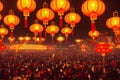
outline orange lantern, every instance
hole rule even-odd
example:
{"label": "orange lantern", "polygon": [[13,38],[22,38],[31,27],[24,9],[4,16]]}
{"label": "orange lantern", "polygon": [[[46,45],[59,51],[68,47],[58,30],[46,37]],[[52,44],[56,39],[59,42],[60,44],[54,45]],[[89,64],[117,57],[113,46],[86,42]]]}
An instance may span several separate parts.
{"label": "orange lantern", "polygon": [[60,17],[60,27],[62,27],[62,17],[64,14],[64,12],[67,12],[69,10],[70,6],[70,4],[68,0],[52,0],[50,4],[51,8],[56,12],[57,12]]}
{"label": "orange lantern", "polygon": [[27,28],[28,26],[27,18],[30,14],[30,12],[34,11],[36,7],[36,3],[35,0],[18,0],[17,2],[17,6],[18,10],[19,10],[24,13],[22,14],[25,16],[24,23],[24,27]]}
{"label": "orange lantern", "polygon": [[82,39],[78,38],[77,39],[76,37],[75,42],[79,44],[79,43],[83,41]]}
{"label": "orange lantern", "polygon": [[11,32],[10,36],[13,37],[13,31],[15,26],[19,24],[20,20],[18,16],[14,15],[14,14],[13,10],[9,10],[9,15],[6,15],[4,18],[4,23],[8,26],[10,27],[11,31]]}
{"label": "orange lantern", "polygon": [[79,14],[75,13],[75,9],[73,8],[71,8],[70,11],[71,12],[67,14],[64,19],[65,19],[65,22],[71,25],[72,29],[72,34],[73,36],[75,24],[80,22],[81,18]]}
{"label": "orange lantern", "polygon": [[11,37],[8,37],[9,42],[12,43],[15,41],[15,37],[13,36],[9,36]]}
{"label": "orange lantern", "polygon": [[31,40],[31,37],[27,35],[25,36],[24,37],[24,41],[28,42],[29,41]]}
{"label": "orange lantern", "polygon": [[23,42],[24,41],[24,37],[23,36],[19,36],[18,38],[19,42]]}
{"label": "orange lantern", "polygon": [[65,35],[66,39],[66,45],[68,42],[68,38],[69,34],[73,33],[72,32],[72,29],[68,27],[67,23],[64,28],[61,29],[61,33]]}
{"label": "orange lantern", "polygon": [[39,43],[46,41],[45,40],[45,38],[41,37],[42,38],[37,37],[33,37],[33,40]]}
{"label": "orange lantern", "polygon": [[91,30],[94,31],[95,29],[95,22],[93,21],[97,20],[97,17],[101,15],[105,12],[105,5],[102,0],[86,0],[82,5],[82,10],[83,14],[90,17],[91,23]]}
{"label": "orange lantern", "polygon": [[34,33],[34,34],[36,38],[39,32],[40,36],[39,34],[40,38],[41,39],[43,28],[43,26],[37,22],[39,21],[37,20],[35,20],[34,25],[33,23],[30,27],[30,31]]}
{"label": "orange lantern", "polygon": [[3,5],[1,1],[0,2],[0,11],[4,10],[3,9]]}
{"label": "orange lantern", "polygon": [[8,34],[8,29],[5,28],[4,25],[1,25],[0,30],[0,35],[3,42],[3,40],[4,36]]}
{"label": "orange lantern", "polygon": [[94,39],[99,36],[99,32],[96,30],[94,31],[90,30],[88,34],[89,34],[90,38],[91,36],[93,40]]}
{"label": "orange lantern", "polygon": [[64,37],[61,35],[60,34],[57,38],[57,40],[60,44],[64,41]]}
{"label": "orange lantern", "polygon": [[45,29],[45,39],[46,37],[46,25],[48,25],[48,21],[52,20],[54,17],[54,13],[50,8],[49,10],[48,5],[45,1],[43,4],[43,8],[38,10],[37,14],[36,12],[36,16],[41,22],[42,20],[45,27],[44,31]]}
{"label": "orange lantern", "polygon": [[56,26],[54,22],[52,22],[51,25],[47,26],[46,30],[48,34],[51,34],[52,38],[52,43],[54,43],[54,38],[55,34],[59,32],[59,27],[57,25]]}
{"label": "orange lantern", "polygon": [[[3,5],[1,1],[0,2],[0,12],[3,10]],[[0,14],[0,21],[2,19],[2,15]]]}
{"label": "orange lantern", "polygon": [[113,14],[113,17],[110,17],[106,22],[107,27],[111,29],[113,29],[114,32],[117,37],[119,31],[120,25],[120,17],[118,16],[118,12],[116,10]]}
{"label": "orange lantern", "polygon": [[91,29],[88,34],[89,34],[90,37],[92,37],[91,45],[94,47],[95,43],[95,38],[99,36],[99,32],[96,30],[92,31]]}
{"label": "orange lantern", "polygon": [[81,47],[80,47],[82,52],[86,52],[87,48],[87,45],[86,44],[82,44]]}

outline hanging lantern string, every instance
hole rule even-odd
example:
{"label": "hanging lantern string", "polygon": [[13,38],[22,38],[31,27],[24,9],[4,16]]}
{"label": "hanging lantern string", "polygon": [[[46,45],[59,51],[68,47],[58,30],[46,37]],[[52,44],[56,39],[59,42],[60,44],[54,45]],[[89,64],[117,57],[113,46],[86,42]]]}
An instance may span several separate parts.
{"label": "hanging lantern string", "polygon": [[13,37],[13,30],[11,30],[10,36]]}
{"label": "hanging lantern string", "polygon": [[39,35],[39,43],[43,42],[42,41],[41,39],[42,37],[42,32],[40,32]]}
{"label": "hanging lantern string", "polygon": [[68,44],[68,34],[66,34],[66,44]]}
{"label": "hanging lantern string", "polygon": [[10,36],[13,37],[13,35],[14,25],[11,24],[10,27],[11,31]]}

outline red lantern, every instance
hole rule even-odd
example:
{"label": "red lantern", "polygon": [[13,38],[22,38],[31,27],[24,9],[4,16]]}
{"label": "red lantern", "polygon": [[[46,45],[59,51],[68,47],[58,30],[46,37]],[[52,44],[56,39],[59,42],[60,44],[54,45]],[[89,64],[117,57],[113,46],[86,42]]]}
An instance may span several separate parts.
{"label": "red lantern", "polygon": [[68,27],[67,23],[64,28],[61,29],[61,33],[65,35],[66,39],[66,45],[68,42],[68,38],[69,34],[73,33],[72,32],[72,29]]}
{"label": "red lantern", "polygon": [[106,22],[107,27],[111,29],[113,29],[114,32],[116,36],[119,34],[120,22],[120,17],[118,16],[118,12],[116,10],[113,14],[113,17],[109,18]]}
{"label": "red lantern", "polygon": [[0,30],[0,35],[3,42],[4,36],[8,34],[8,29],[5,28],[4,25],[1,25]]}
{"label": "red lantern", "polygon": [[40,43],[45,41],[45,38],[41,37],[42,38],[38,37],[33,37],[33,40],[36,42]]}
{"label": "red lantern", "polygon": [[8,37],[9,42],[12,43],[15,41],[15,37],[13,36],[9,36],[11,37]]}
{"label": "red lantern", "polygon": [[96,52],[97,52],[101,53],[102,59],[103,57],[103,73],[105,73],[105,58],[104,60],[106,53],[112,52],[113,47],[108,43],[104,42],[98,42],[100,43],[96,44]]}
{"label": "red lantern", "polygon": [[48,34],[51,34],[52,38],[52,43],[54,43],[54,38],[55,34],[59,32],[59,27],[58,26],[53,23],[55,22],[52,22],[50,26],[47,26],[46,30]]}
{"label": "red lantern", "polygon": [[18,39],[20,43],[24,42],[24,37],[23,36],[19,36]]}
{"label": "red lantern", "polygon": [[[39,32],[40,36],[39,34],[40,38],[40,40],[42,36],[43,26],[40,24],[39,24],[37,20],[34,22],[35,23],[30,26],[30,31],[34,33],[34,34],[36,38]],[[41,40],[39,41],[41,42]]]}
{"label": "red lantern", "polygon": [[45,29],[45,39],[46,37],[46,25],[48,25],[48,21],[52,20],[54,17],[54,13],[50,8],[49,10],[48,5],[45,1],[43,4],[43,8],[38,10],[37,14],[36,12],[36,16],[41,22],[42,20],[45,27],[44,31]]}
{"label": "red lantern", "polygon": [[99,52],[103,55],[101,56],[105,56],[106,53],[112,52],[112,47],[109,43],[101,42],[97,44],[96,45],[96,52]]}
{"label": "red lantern", "polygon": [[[0,2],[0,12],[3,10],[3,5],[1,1]],[[0,14],[0,21],[2,19],[2,15]]]}
{"label": "red lantern", "polygon": [[105,5],[102,0],[86,0],[82,5],[82,10],[83,14],[90,17],[91,23],[91,30],[94,31],[95,29],[95,22],[93,21],[97,20],[97,17],[103,14],[105,10]]}
{"label": "red lantern", "polygon": [[99,36],[99,32],[96,30],[94,31],[90,30],[89,32],[89,36],[93,38],[91,39],[94,39]]}
{"label": "red lantern", "polygon": [[4,10],[3,9],[3,5],[1,1],[0,2],[0,11]]}
{"label": "red lantern", "polygon": [[4,23],[8,26],[10,27],[11,31],[11,32],[10,36],[13,37],[13,31],[15,26],[19,24],[20,20],[18,16],[14,15],[14,14],[13,10],[9,10],[9,15],[6,15],[4,18]]}
{"label": "red lantern", "polygon": [[74,30],[75,24],[80,22],[81,18],[79,14],[75,13],[75,9],[73,8],[71,8],[70,13],[67,14],[64,19],[65,19],[65,22],[71,25],[72,29],[72,36],[74,34]]}
{"label": "red lantern", "polygon": [[56,40],[61,44],[64,40],[64,37],[61,35],[59,35]]}
{"label": "red lantern", "polygon": [[84,40],[81,40],[83,39],[77,38],[76,37],[75,42],[79,44],[80,43]]}
{"label": "red lantern", "polygon": [[52,0],[50,4],[51,8],[56,12],[57,12],[60,17],[60,27],[62,27],[62,17],[64,14],[64,12],[67,12],[69,10],[70,6],[70,4],[68,0]]}
{"label": "red lantern", "polygon": [[22,14],[25,16],[25,20],[24,23],[25,23],[24,27],[27,28],[28,26],[27,18],[30,14],[30,12],[34,11],[36,7],[36,3],[35,0],[18,0],[17,2],[17,6],[18,10],[19,10],[24,13]]}
{"label": "red lantern", "polygon": [[29,40],[30,42],[31,38],[28,34],[25,36],[24,37],[24,41],[28,42]]}
{"label": "red lantern", "polygon": [[88,34],[89,34],[90,37],[92,37],[91,45],[94,47],[95,43],[95,38],[99,36],[99,32],[96,30],[92,31],[91,29]]}

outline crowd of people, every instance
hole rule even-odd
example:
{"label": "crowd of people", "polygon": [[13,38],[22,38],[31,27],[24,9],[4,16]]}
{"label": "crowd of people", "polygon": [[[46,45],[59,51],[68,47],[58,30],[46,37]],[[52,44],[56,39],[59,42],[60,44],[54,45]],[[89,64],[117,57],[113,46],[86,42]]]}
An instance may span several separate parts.
{"label": "crowd of people", "polygon": [[101,55],[99,54],[88,52],[90,53],[83,52],[83,53],[79,51],[76,49],[59,49],[61,50],[47,51],[32,52],[26,51],[17,51],[19,52],[11,51],[2,51],[0,54],[0,80],[120,80],[120,54],[118,49],[118,51],[116,50],[111,53],[106,55],[105,58],[105,72],[103,72],[103,64]]}

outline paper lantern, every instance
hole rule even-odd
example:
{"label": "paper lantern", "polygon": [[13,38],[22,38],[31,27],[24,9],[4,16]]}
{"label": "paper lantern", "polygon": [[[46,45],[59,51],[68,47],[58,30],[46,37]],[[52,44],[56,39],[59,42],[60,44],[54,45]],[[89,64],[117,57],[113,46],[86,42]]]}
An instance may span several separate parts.
{"label": "paper lantern", "polygon": [[66,14],[64,20],[65,18],[65,22],[71,25],[72,29],[72,36],[74,34],[74,30],[75,24],[79,23],[81,19],[80,15],[76,13],[75,14],[75,10],[76,9],[72,8],[70,9],[70,13]]}
{"label": "paper lantern", "polygon": [[64,12],[67,12],[69,10],[70,6],[70,4],[68,0],[52,0],[50,4],[50,5],[53,11],[54,9],[55,13],[56,11],[60,17],[60,27],[62,27],[62,17],[64,14]]}
{"label": "paper lantern", "polygon": [[15,37],[13,36],[9,36],[11,37],[8,37],[9,42],[12,43],[15,41]]}
{"label": "paper lantern", "polygon": [[44,29],[45,33],[44,32],[45,35],[45,39],[47,37],[46,34],[46,25],[48,25],[48,22],[52,20],[54,17],[54,13],[50,8],[49,10],[48,5],[45,1],[43,4],[43,8],[38,10],[37,14],[36,12],[36,16],[41,22],[42,20],[45,27]]}
{"label": "paper lantern", "polygon": [[91,36],[93,40],[94,39],[99,36],[99,32],[96,30],[94,31],[90,30],[88,34],[89,34],[90,38]]}
{"label": "paper lantern", "polygon": [[34,23],[34,25],[33,23],[30,27],[30,31],[34,33],[34,34],[36,38],[39,32],[40,40],[42,36],[43,26],[41,24],[40,25],[36,19]]}
{"label": "paper lantern", "polygon": [[111,18],[107,19],[106,24],[108,28],[113,29],[113,33],[114,32],[116,36],[119,34],[120,22],[120,17],[118,16],[118,12],[116,11],[113,13],[113,17],[109,17]]}
{"label": "paper lantern", "polygon": [[10,36],[13,37],[13,31],[15,26],[19,24],[20,20],[18,16],[14,15],[14,11],[13,10],[9,10],[9,15],[6,15],[3,20],[6,25],[10,27],[11,32]]}
{"label": "paper lantern", "polygon": [[[1,1],[0,2],[0,12],[3,10],[3,5]],[[0,14],[0,21],[2,19],[2,15]]]}
{"label": "paper lantern", "polygon": [[47,26],[46,31],[49,35],[50,33],[52,37],[52,43],[54,43],[54,38],[55,34],[59,32],[59,27],[57,25],[56,26],[54,22],[52,22],[51,25]]}
{"label": "paper lantern", "polygon": [[8,29],[3,26],[5,25],[1,25],[0,30],[0,34],[2,41],[4,38],[4,36],[8,34]]}
{"label": "paper lantern", "polygon": [[61,33],[65,35],[66,39],[66,45],[68,42],[68,38],[69,34],[73,33],[72,32],[72,29],[68,27],[67,23],[64,28],[61,29]]}
{"label": "paper lantern", "polygon": [[36,3],[35,0],[18,0],[17,2],[17,6],[18,10],[19,10],[24,13],[22,14],[25,16],[24,23],[24,27],[27,28],[28,27],[28,23],[27,18],[30,14],[30,12],[34,11],[36,7]]}
{"label": "paper lantern", "polygon": [[93,30],[94,32],[95,28],[95,22],[93,21],[97,20],[97,17],[101,15],[105,12],[105,5],[102,0],[87,0],[82,4],[82,8],[81,6],[83,14],[89,17],[90,17],[91,23],[91,30]]}
{"label": "paper lantern", "polygon": [[61,35],[59,35],[56,40],[61,44],[64,40],[64,37]]}

